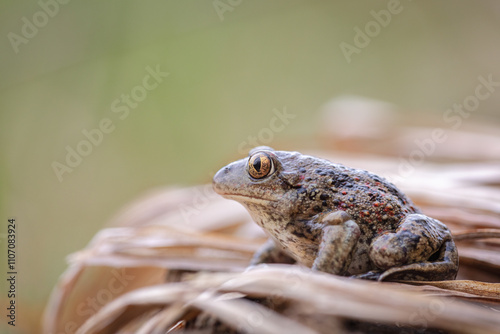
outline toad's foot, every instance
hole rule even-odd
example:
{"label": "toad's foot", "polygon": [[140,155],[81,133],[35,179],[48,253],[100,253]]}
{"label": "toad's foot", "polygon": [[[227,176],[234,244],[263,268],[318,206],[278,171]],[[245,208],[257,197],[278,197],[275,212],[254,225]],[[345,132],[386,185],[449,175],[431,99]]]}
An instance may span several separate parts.
{"label": "toad's foot", "polygon": [[458,269],[458,254],[450,232],[445,225],[434,219],[421,214],[413,214],[405,217],[398,229],[393,233],[385,233],[376,238],[370,247],[370,258],[377,267],[384,271],[378,279],[379,281],[412,280],[450,280],[455,279]]}
{"label": "toad's foot", "polygon": [[369,271],[369,272],[361,274],[350,276],[351,278],[355,278],[369,280],[379,280],[379,279],[383,273],[380,271]]}

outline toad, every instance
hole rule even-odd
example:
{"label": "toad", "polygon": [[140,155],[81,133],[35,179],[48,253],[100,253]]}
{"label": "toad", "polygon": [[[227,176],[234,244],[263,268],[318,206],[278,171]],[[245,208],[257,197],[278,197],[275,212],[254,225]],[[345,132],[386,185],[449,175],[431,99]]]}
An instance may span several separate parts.
{"label": "toad", "polygon": [[296,152],[276,151],[268,147],[257,147],[250,151],[249,156],[229,164],[217,172],[213,179],[214,190],[223,197],[237,201],[244,205],[256,223],[269,233],[270,239],[254,256],[251,264],[266,263],[297,263],[319,271],[345,276],[376,280],[455,280],[458,268],[458,254],[449,229],[441,222],[423,214],[404,193],[387,180],[370,172],[353,168]]}

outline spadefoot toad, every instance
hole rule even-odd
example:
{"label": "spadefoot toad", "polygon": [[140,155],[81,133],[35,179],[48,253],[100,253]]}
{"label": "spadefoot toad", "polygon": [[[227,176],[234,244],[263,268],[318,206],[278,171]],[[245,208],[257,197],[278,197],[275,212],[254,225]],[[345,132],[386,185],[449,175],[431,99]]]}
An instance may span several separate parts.
{"label": "spadefoot toad", "polygon": [[245,206],[257,224],[266,230],[271,238],[254,257],[252,264],[276,262],[296,262],[316,270],[339,275],[378,280],[455,280],[458,268],[458,254],[449,229],[441,222],[423,214],[406,195],[385,179],[367,171],[351,168],[322,159],[294,152],[276,151],[268,147],[258,147],[250,151],[248,157],[234,162],[220,169],[212,180],[215,191],[226,198],[236,200]]}

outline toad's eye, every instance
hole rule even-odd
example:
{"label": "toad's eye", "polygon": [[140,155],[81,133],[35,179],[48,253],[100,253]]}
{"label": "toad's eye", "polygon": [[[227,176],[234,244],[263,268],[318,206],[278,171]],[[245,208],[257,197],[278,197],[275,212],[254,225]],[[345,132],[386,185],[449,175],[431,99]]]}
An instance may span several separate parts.
{"label": "toad's eye", "polygon": [[274,164],[272,158],[268,154],[261,152],[257,152],[249,158],[248,165],[248,172],[252,178],[260,179],[272,174],[274,171]]}

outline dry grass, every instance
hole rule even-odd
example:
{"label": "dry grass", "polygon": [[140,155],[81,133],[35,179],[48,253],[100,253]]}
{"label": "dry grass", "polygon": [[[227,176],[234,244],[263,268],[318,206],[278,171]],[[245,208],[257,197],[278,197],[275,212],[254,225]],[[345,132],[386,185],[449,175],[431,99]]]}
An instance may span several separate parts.
{"label": "dry grass", "polygon": [[[500,280],[500,166],[499,157],[500,137],[488,134],[492,127],[450,132],[450,139],[443,144],[407,177],[396,177],[395,181],[427,214],[446,223],[454,233],[460,256],[460,271],[457,281],[428,282],[382,283],[350,279],[312,271],[298,266],[271,265],[245,269],[253,253],[266,238],[239,204],[216,197],[208,187],[160,190],[136,202],[119,214],[108,228],[101,230],[87,248],[69,257],[70,266],[56,286],[46,311],[44,333],[59,333],[78,328],[78,333],[175,333],[189,330],[190,325],[205,327],[205,332],[220,332],[224,328],[251,333],[361,333],[365,332],[396,333],[499,333],[500,327]],[[335,161],[387,175],[398,175],[399,155],[416,148],[400,134],[408,133],[401,130],[380,141],[360,138],[323,138],[324,142],[335,143],[320,151],[308,152]],[[352,151],[368,150],[372,155],[362,152],[347,154],[338,147]],[[422,137],[432,129],[420,128]],[[485,136],[489,136],[488,145],[484,145]],[[474,153],[464,155],[464,149]]]}

